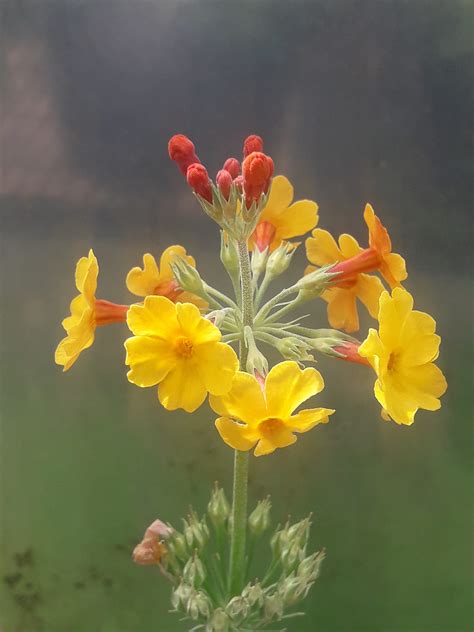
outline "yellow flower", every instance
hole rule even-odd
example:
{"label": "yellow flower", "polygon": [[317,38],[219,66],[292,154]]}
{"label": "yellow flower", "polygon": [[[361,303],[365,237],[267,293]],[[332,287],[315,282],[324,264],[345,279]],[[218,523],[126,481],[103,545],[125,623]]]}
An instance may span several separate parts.
{"label": "yellow flower", "polygon": [[433,362],[438,356],[440,337],[435,334],[436,323],[432,317],[422,312],[413,310],[413,297],[403,288],[395,288],[391,296],[385,290],[380,297],[379,322],[379,333],[370,328],[368,337],[359,348],[359,355],[367,359],[377,374],[374,390],[375,396],[383,408],[383,417],[393,419],[396,423],[409,425],[413,423],[415,414],[419,408],[434,411],[439,409],[441,404],[438,398],[446,391],[447,385],[444,375]]}
{"label": "yellow flower", "polygon": [[193,257],[186,254],[186,250],[181,245],[174,245],[165,249],[161,256],[159,269],[154,257],[148,253],[144,254],[143,259],[144,268],[135,267],[127,274],[126,284],[129,291],[134,294],[141,297],[152,295],[159,295],[164,296],[174,302],[189,302],[203,308],[207,307],[207,302],[193,294],[181,290],[173,276],[172,270],[170,264],[177,258],[183,258],[190,266],[195,267],[195,261]]}
{"label": "yellow flower", "polygon": [[[356,273],[336,287],[332,287],[323,293],[322,297],[328,304],[328,319],[332,327],[345,330],[350,333],[359,330],[359,320],[357,308],[357,298],[367,307],[371,317],[377,317],[379,297],[384,288],[382,283],[378,277],[362,273]],[[345,234],[339,236],[339,246],[328,231],[320,229],[315,229],[311,237],[306,240],[307,259],[317,266],[323,266],[338,261],[345,261],[360,254],[363,250],[352,236]],[[308,266],[304,273],[307,274],[316,269],[312,266]]]}
{"label": "yellow flower", "polygon": [[99,269],[96,257],[91,249],[87,257],[83,257],[77,262],[75,277],[76,288],[81,293],[73,299],[70,305],[71,315],[61,322],[68,335],[59,344],[55,353],[55,359],[56,363],[63,366],[66,372],[75,362],[82,351],[90,347],[94,341],[96,327],[116,322],[125,322],[128,305],[118,305],[105,300],[97,300],[95,296]]}
{"label": "yellow flower", "polygon": [[249,241],[249,246],[251,250],[256,245],[261,252],[268,246],[270,251],[276,249],[284,240],[305,234],[316,226],[318,222],[318,206],[315,202],[308,200],[302,200],[292,203],[294,194],[292,185],[286,177],[280,175],[273,178],[268,201],[259,219],[259,223]]}
{"label": "yellow flower", "polygon": [[216,421],[216,427],[222,439],[232,448],[244,451],[251,450],[256,444],[255,456],[270,454],[276,449],[292,445],[297,439],[294,433],[306,432],[319,423],[328,423],[328,417],[334,410],[322,408],[303,410],[293,415],[295,409],[308,399],[321,391],[324,386],[323,378],[315,368],[300,369],[295,361],[285,361],[273,367],[266,378],[263,390],[255,376],[240,371],[235,375],[231,389],[226,395],[219,397],[210,397],[210,404],[214,411],[221,416]]}
{"label": "yellow flower", "polygon": [[129,381],[141,387],[158,386],[158,397],[162,405],[169,410],[180,408],[192,413],[202,404],[208,392],[217,395],[223,395],[230,389],[233,377],[238,367],[238,359],[233,349],[221,341],[221,334],[218,328],[208,320],[202,317],[197,307],[189,303],[174,303],[167,298],[160,296],[148,296],[142,305],[132,305],[127,316],[127,323],[134,336],[126,340],[126,364],[131,367],[127,375]]}

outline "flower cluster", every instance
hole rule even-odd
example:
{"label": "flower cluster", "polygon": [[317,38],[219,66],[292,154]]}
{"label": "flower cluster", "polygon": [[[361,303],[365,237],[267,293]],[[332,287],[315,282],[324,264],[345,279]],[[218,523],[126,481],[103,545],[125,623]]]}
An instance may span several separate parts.
{"label": "flower cluster", "polygon": [[[447,386],[441,370],[435,365],[440,343],[433,317],[413,309],[413,298],[401,284],[408,278],[404,259],[393,251],[389,233],[369,203],[362,214],[369,233],[365,247],[348,234],[335,238],[319,226],[318,204],[308,199],[294,201],[293,187],[284,175],[274,175],[274,163],[259,136],[251,135],[244,142],[241,160],[227,156],[213,181],[190,139],[181,134],[171,137],[167,150],[205,213],[221,228],[220,258],[233,286],[233,297],[208,284],[199,273],[194,259],[181,245],[171,245],[161,254],[159,266],[151,253],[143,254],[143,267],[133,267],[126,277],[126,287],[134,297],[127,306],[96,298],[99,266],[92,250],[77,263],[75,279],[78,294],[70,304],[71,315],[62,322],[67,335],[57,347],[55,361],[68,371],[82,352],[93,344],[97,327],[125,322],[132,335],[125,340],[127,379],[137,387],[157,387],[158,400],[165,409],[193,412],[209,398],[209,406],[216,413],[215,426],[223,441],[237,452],[232,514],[222,492],[216,492],[207,511],[220,547],[216,557],[201,556],[210,537],[206,520],[191,514],[182,533],[158,522],[151,526],[133,553],[136,563],[158,564],[174,584],[173,603],[174,609],[211,630],[236,630],[257,624],[262,626],[285,617],[285,611],[304,597],[318,574],[323,554],[306,555],[308,522],[284,527],[271,538],[274,555],[270,575],[280,569],[276,581],[246,583],[246,471],[250,449],[258,457],[292,445],[300,434],[328,421],[335,410],[323,407],[299,408],[323,390],[324,384],[320,371],[307,366],[319,354],[370,367],[376,374],[374,394],[382,409],[382,418],[404,426],[412,424],[418,409],[437,410]],[[299,271],[295,283],[268,297],[270,285],[287,270],[299,245],[307,233],[306,250],[309,266]],[[301,305],[317,299],[326,301],[330,328],[320,328],[291,314]],[[359,329],[358,300],[378,323],[362,342],[351,335]],[[266,530],[264,504],[250,518],[248,531]],[[282,360],[270,369],[265,347],[276,349]],[[229,542],[229,569],[225,565],[225,544]]]}

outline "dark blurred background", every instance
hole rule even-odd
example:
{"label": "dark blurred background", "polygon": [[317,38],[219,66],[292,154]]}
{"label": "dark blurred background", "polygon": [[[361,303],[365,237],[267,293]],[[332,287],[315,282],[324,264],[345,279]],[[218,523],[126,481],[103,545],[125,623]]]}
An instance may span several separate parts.
{"label": "dark blurred background", "polygon": [[[1,453],[1,629],[7,632],[173,632],[184,628],[168,610],[169,587],[156,571],[133,566],[129,552],[155,517],[177,523],[190,503],[202,510],[214,479],[231,488],[232,452],[218,438],[207,404],[196,415],[163,412],[153,389],[141,390],[126,382],[122,342],[128,333],[122,325],[99,330],[95,344],[65,376],[53,362],[53,350],[63,334],[60,323],[74,294],[73,273],[76,261],[92,246],[100,262],[99,296],[118,302],[130,301],[123,279],[146,251],[159,255],[165,246],[181,242],[197,259],[202,275],[211,283],[228,289],[227,279],[218,265],[218,231],[197,206],[167,154],[167,139],[177,131],[190,135],[213,175],[228,155],[239,155],[243,138],[252,132],[262,135],[279,172],[293,180],[297,196],[315,199],[320,205],[320,226],[338,234],[347,230],[364,243],[363,204],[369,200],[390,229],[395,249],[406,256],[416,307],[435,315],[443,342],[439,362],[450,384],[440,413],[419,412],[412,428],[382,422],[372,392],[374,376],[362,368],[322,359],[318,365],[328,385],[318,401],[338,410],[331,423],[304,436],[294,447],[251,462],[251,502],[272,493],[275,522],[315,512],[313,545],[328,548],[322,575],[307,601],[308,616],[288,626],[290,631],[359,632],[462,632],[472,630],[472,447],[471,174],[473,1],[448,0],[352,0],[200,2],[3,0],[1,7],[1,274],[2,278]],[[325,307],[315,305],[312,325],[325,327]],[[305,264],[302,251],[290,276],[295,279]]]}

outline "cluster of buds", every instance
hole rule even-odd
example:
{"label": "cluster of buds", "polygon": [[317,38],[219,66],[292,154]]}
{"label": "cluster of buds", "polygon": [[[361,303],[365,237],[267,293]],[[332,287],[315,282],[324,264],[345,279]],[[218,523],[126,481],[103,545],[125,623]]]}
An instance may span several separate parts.
{"label": "cluster of buds", "polygon": [[237,240],[245,240],[254,232],[260,214],[266,203],[274,170],[273,160],[263,152],[263,140],[258,136],[249,136],[244,142],[242,164],[234,156],[226,159],[222,168],[218,171],[214,183],[210,178],[207,170],[196,155],[195,147],[191,140],[182,134],[171,137],[168,146],[169,156],[177,165],[186,178],[187,183],[193,191],[205,212],[224,229]]}
{"label": "cluster of buds", "polygon": [[[253,568],[253,553],[257,546],[261,546],[262,537],[271,527],[271,503],[269,497],[259,501],[248,517],[248,531],[249,539],[247,552],[249,571],[248,575],[263,579],[244,580],[238,594],[231,591],[228,580],[227,565],[232,528],[229,503],[222,488],[216,484],[207,507],[206,514],[200,518],[192,509],[180,530],[175,529],[157,519],[146,531],[143,540],[135,549],[133,555],[135,562],[141,564],[159,564],[163,573],[173,585],[171,599],[173,610],[198,626],[192,629],[201,629],[207,632],[235,632],[242,629],[255,629],[300,614],[293,611],[294,607],[305,598],[318,576],[325,551],[307,554],[308,541],[311,523],[310,517],[295,523],[287,522],[283,528],[277,528],[270,537],[270,554],[266,569]],[[157,543],[160,547],[159,557],[148,560],[148,551],[155,550]]]}

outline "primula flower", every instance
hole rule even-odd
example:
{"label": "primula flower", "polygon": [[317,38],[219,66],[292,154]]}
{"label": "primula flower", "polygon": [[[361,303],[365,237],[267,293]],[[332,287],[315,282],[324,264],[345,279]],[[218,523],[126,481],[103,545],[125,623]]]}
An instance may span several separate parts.
{"label": "primula flower", "polygon": [[[350,333],[359,330],[359,320],[357,308],[357,298],[367,307],[371,317],[377,318],[379,299],[380,295],[384,289],[383,285],[378,277],[362,273],[356,273],[342,283],[342,287],[332,287],[323,293],[322,297],[328,304],[327,312],[329,322],[333,328],[342,329]],[[339,237],[339,246],[328,231],[320,229],[315,229],[311,237],[306,240],[307,257],[309,261],[319,267],[338,261],[345,261],[357,256],[363,250],[352,236],[344,234]],[[307,266],[305,275],[317,269],[312,266]],[[340,279],[336,277],[336,282]]]}
{"label": "primula flower", "polygon": [[432,317],[422,312],[413,310],[413,297],[403,288],[395,288],[391,295],[385,290],[380,297],[379,322],[379,332],[370,328],[368,337],[359,348],[359,355],[367,359],[377,375],[374,390],[375,396],[383,408],[383,417],[392,419],[399,424],[412,425],[415,414],[419,408],[434,411],[439,409],[441,405],[438,398],[446,391],[447,385],[444,375],[433,362],[438,357],[440,341],[440,337],[435,334],[436,323]]}
{"label": "primula flower", "polygon": [[379,271],[391,288],[399,286],[401,282],[407,278],[406,266],[403,258],[398,254],[391,252],[391,241],[388,232],[375,214],[371,205],[367,204],[364,211],[364,219],[369,230],[369,248],[363,250],[354,256],[334,266],[330,271],[342,273],[335,280],[335,284],[342,286],[346,280],[351,279],[353,275],[363,272]]}
{"label": "primula flower", "polygon": [[254,455],[259,456],[269,454],[276,449],[288,446],[296,442],[297,438],[294,433],[306,432],[318,424],[328,422],[328,416],[335,412],[331,409],[321,408],[304,410],[293,414],[297,407],[309,398],[320,392],[324,386],[323,378],[315,368],[300,369],[296,362],[287,361],[278,364],[270,370],[262,387],[257,378],[247,373],[239,371],[234,377],[231,390],[222,397],[210,397],[210,404],[214,411],[221,416],[214,422],[221,437],[231,448],[244,451],[250,450],[256,445]]}
{"label": "primula flower", "polygon": [[285,176],[279,175],[273,178],[267,203],[259,218],[259,222],[249,242],[250,250],[257,246],[261,252],[268,246],[271,252],[278,247],[283,241],[294,237],[300,236],[313,229],[318,224],[318,206],[315,202],[308,200],[300,200],[293,203],[294,192],[293,187]]}
{"label": "primula flower", "polygon": [[131,367],[127,375],[129,381],[141,387],[150,387],[158,384],[158,398],[162,405],[169,410],[180,408],[192,413],[202,404],[208,392],[217,395],[223,395],[230,389],[233,377],[238,367],[238,360],[234,351],[229,345],[222,343],[220,330],[208,320],[202,317],[197,307],[189,303],[181,303],[175,304],[167,298],[160,296],[148,296],[142,305],[132,305],[127,315],[127,323],[134,336],[126,340],[126,364]]}
{"label": "primula flower", "polygon": [[75,282],[79,295],[74,298],[70,305],[71,315],[63,320],[62,324],[68,335],[59,344],[55,353],[55,362],[63,367],[66,372],[75,362],[82,351],[90,347],[94,343],[96,327],[118,322],[124,322],[129,306],[116,304],[108,301],[95,299],[99,269],[96,257],[91,249],[87,257],[82,257],[76,265]]}
{"label": "primula flower", "polygon": [[170,264],[178,258],[184,259],[190,266],[195,267],[195,261],[193,257],[187,254],[185,248],[179,245],[173,245],[165,249],[162,254],[160,260],[159,268],[155,259],[151,254],[147,253],[143,255],[143,270],[139,267],[135,267],[131,269],[127,276],[126,283],[128,290],[137,296],[144,297],[151,295],[159,295],[164,296],[174,302],[189,302],[203,308],[207,307],[207,302],[192,293],[183,291],[179,288],[178,284],[174,278]]}

